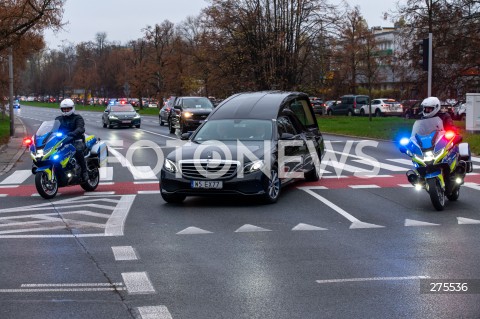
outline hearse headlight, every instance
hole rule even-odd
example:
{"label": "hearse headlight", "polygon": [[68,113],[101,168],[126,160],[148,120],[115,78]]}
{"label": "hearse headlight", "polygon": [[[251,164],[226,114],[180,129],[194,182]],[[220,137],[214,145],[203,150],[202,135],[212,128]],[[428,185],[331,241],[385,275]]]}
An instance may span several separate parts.
{"label": "hearse headlight", "polygon": [[178,169],[175,163],[172,161],[168,159],[165,159],[164,166],[165,170],[171,173],[175,173],[179,170]]}
{"label": "hearse headlight", "polygon": [[264,166],[265,165],[263,160],[256,160],[245,165],[244,168],[244,173],[250,173],[261,170]]}

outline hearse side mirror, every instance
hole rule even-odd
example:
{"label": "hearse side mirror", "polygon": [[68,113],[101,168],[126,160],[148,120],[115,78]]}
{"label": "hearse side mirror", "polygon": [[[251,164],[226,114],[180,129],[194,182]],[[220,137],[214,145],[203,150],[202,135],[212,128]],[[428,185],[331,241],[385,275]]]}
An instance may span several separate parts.
{"label": "hearse side mirror", "polygon": [[296,136],[290,133],[282,133],[280,139],[283,140],[293,140],[295,137]]}
{"label": "hearse side mirror", "polygon": [[188,132],[181,134],[181,140],[188,140],[192,134],[192,132]]}

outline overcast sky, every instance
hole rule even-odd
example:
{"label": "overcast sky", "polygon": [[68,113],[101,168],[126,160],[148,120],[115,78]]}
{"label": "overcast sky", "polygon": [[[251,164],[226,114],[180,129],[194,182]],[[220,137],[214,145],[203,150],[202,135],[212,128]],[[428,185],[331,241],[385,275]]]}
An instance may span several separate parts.
{"label": "overcast sky", "polygon": [[[63,21],[69,23],[64,27],[65,31],[55,34],[46,30],[45,37],[48,48],[57,49],[65,41],[75,44],[86,41],[94,41],[97,32],[106,32],[108,41],[116,41],[124,44],[129,41],[140,38],[143,34],[141,30],[148,25],[152,26],[167,19],[176,24],[182,21],[189,16],[197,16],[201,10],[210,4],[204,0],[73,0],[66,0],[65,9]],[[383,13],[394,8],[394,3],[398,0],[347,0],[351,6],[359,5],[362,13],[370,26],[392,26],[391,22],[383,20]],[[330,3],[337,3],[341,0],[337,0]]]}

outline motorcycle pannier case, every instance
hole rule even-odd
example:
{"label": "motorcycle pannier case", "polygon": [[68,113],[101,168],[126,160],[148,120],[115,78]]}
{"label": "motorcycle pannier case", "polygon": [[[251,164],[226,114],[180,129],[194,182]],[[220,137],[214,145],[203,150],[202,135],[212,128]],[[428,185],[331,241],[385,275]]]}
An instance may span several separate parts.
{"label": "motorcycle pannier case", "polygon": [[94,157],[98,157],[99,162],[99,166],[101,167],[106,165],[108,153],[107,149],[107,145],[102,141],[100,141],[93,145],[91,151],[91,156]]}

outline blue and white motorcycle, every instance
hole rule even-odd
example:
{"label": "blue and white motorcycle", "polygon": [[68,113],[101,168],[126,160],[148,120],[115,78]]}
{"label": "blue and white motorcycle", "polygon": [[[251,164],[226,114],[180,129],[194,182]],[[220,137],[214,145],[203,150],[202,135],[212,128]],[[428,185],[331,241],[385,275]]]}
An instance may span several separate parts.
{"label": "blue and white motorcycle", "polygon": [[108,153],[106,144],[96,139],[93,135],[84,137],[86,146],[84,154],[87,166],[87,171],[89,177],[87,181],[82,180],[81,175],[81,169],[75,158],[76,148],[70,143],[65,143],[67,135],[59,130],[60,124],[58,120],[49,121],[43,122],[33,137],[24,140],[24,144],[30,148],[30,155],[33,161],[32,172],[35,176],[35,185],[38,192],[44,199],[50,199],[56,196],[59,187],[75,185],[80,185],[85,191],[94,191],[98,186],[100,178],[99,169],[106,161]]}
{"label": "blue and white motorcycle", "polygon": [[461,136],[452,131],[445,131],[441,119],[437,117],[416,120],[413,126],[411,136],[400,139],[400,151],[408,155],[412,160],[414,168],[406,173],[408,181],[418,190],[424,189],[429,193],[431,201],[436,210],[440,211],[444,209],[445,205],[445,197],[452,201],[456,201],[459,197],[460,191],[460,187],[464,182],[465,175],[473,170],[470,151],[468,143],[459,143],[463,140]]}

